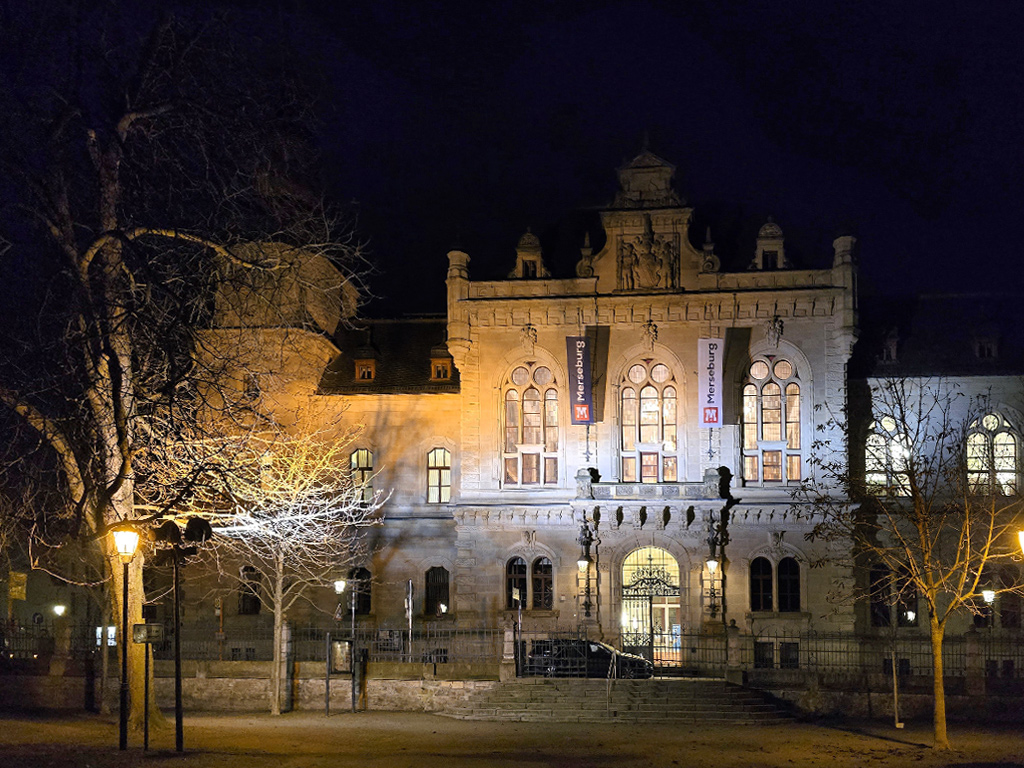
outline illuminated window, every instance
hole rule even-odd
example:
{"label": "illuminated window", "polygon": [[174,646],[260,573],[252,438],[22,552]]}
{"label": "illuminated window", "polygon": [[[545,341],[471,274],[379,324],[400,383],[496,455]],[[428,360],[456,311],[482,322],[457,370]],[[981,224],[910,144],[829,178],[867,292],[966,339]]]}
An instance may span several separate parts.
{"label": "illuminated window", "polygon": [[668,366],[652,360],[641,360],[628,368],[620,389],[621,477],[622,482],[678,482],[677,437],[678,433],[677,420],[678,409],[677,386],[674,375]]}
{"label": "illuminated window", "polygon": [[375,379],[375,360],[371,359],[360,359],[355,361],[355,376],[358,381],[369,381]]}
{"label": "illuminated window", "polygon": [[748,371],[748,380],[742,389],[742,420],[743,476],[745,484],[767,484],[797,482],[803,478],[803,459],[801,388],[795,366],[787,360],[769,356],[753,360]]}
{"label": "illuminated window", "polygon": [[448,503],[450,499],[451,479],[451,461],[450,452],[443,448],[435,448],[428,453],[427,472],[427,502],[433,504]]}
{"label": "illuminated window", "polygon": [[967,441],[967,477],[969,490],[973,493],[1012,496],[1018,487],[1018,437],[1007,420],[1000,414],[992,412],[971,423]]}
{"label": "illuminated window", "polygon": [[372,485],[373,467],[373,453],[366,449],[359,449],[350,454],[350,464],[353,486],[359,490],[361,500],[365,502],[372,502],[374,494]]}
{"label": "illuminated window", "polygon": [[911,458],[911,447],[907,436],[898,431],[896,422],[892,417],[884,416],[876,422],[872,422],[869,426],[870,433],[865,442],[865,488],[868,493],[878,496],[907,496],[910,492],[909,469]]}
{"label": "illuminated window", "polygon": [[526,363],[513,369],[503,385],[504,398],[503,479],[504,485],[555,485],[558,481],[559,411],[557,382],[549,368],[533,363]]}

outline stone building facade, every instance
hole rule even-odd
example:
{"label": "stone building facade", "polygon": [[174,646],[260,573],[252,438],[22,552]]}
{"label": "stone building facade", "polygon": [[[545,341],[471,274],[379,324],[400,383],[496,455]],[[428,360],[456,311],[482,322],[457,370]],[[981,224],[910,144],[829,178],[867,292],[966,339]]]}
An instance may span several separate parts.
{"label": "stone building facade", "polygon": [[[745,631],[851,630],[853,612],[827,602],[828,592],[845,574],[834,568],[808,568],[820,553],[803,539],[813,524],[813,511],[793,501],[793,490],[814,478],[812,443],[847,404],[846,368],[858,332],[854,238],[838,237],[823,269],[798,269],[787,256],[782,228],[769,220],[761,229],[742,271],[724,271],[712,242],[693,246],[693,211],[673,190],[673,166],[646,151],[618,171],[619,192],[584,239],[573,277],[553,277],[535,235],[523,235],[506,280],[473,280],[470,254],[456,250],[448,254],[446,319],[375,321],[336,334],[339,352],[319,383],[317,398],[344,421],[363,425],[352,458],[388,496],[372,562],[367,622],[401,625],[409,580],[414,584],[414,621],[495,627],[520,618],[524,629],[568,628],[583,624],[610,642],[630,647],[679,646],[673,637],[720,627],[724,615]],[[586,339],[592,391],[590,423],[572,423],[578,393],[571,383],[575,365],[566,339]],[[719,365],[716,426],[700,426],[708,382],[700,376],[702,339]],[[722,600],[722,569],[708,572],[709,535],[731,493]],[[732,475],[731,485],[720,485],[720,467]]]}

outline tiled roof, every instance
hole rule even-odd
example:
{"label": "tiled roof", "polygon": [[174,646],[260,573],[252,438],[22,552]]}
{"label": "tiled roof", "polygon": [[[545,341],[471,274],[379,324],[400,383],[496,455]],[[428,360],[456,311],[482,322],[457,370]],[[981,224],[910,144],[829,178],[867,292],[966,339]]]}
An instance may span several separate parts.
{"label": "tiled roof", "polygon": [[[339,328],[334,339],[341,352],[325,370],[320,383],[320,391],[324,394],[424,393],[457,393],[459,389],[459,374],[452,363],[452,377],[450,381],[431,381],[431,355],[433,348],[444,343],[446,336],[446,319],[442,317],[383,320],[366,320],[357,328]],[[356,379],[354,359],[365,357],[371,351],[375,360],[375,378],[371,380]]]}

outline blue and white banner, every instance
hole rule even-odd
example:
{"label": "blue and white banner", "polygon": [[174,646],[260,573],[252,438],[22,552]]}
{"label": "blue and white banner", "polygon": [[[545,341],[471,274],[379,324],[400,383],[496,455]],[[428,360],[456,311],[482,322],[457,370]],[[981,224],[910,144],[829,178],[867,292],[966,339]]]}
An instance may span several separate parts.
{"label": "blue and white banner", "polygon": [[698,428],[713,428],[723,426],[722,409],[722,370],[724,366],[724,339],[714,338],[699,338],[698,343]]}
{"label": "blue and white banner", "polygon": [[586,336],[566,337],[569,378],[569,387],[571,410],[571,424],[594,424],[594,413],[592,393],[591,364],[591,342]]}

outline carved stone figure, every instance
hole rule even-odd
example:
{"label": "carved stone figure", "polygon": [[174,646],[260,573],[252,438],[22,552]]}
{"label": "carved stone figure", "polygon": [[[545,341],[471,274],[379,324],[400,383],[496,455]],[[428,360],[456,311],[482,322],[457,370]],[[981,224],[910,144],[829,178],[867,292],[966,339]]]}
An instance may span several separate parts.
{"label": "carved stone figure", "polygon": [[777,348],[784,332],[784,323],[777,314],[764,323],[764,328],[766,340],[772,348]]}
{"label": "carved stone figure", "polygon": [[531,324],[526,324],[520,330],[520,340],[523,347],[528,354],[532,354],[538,339],[537,329]]}

